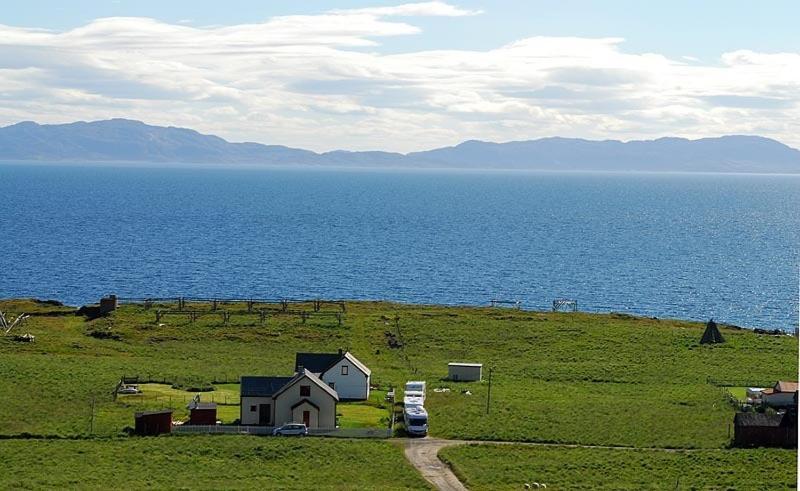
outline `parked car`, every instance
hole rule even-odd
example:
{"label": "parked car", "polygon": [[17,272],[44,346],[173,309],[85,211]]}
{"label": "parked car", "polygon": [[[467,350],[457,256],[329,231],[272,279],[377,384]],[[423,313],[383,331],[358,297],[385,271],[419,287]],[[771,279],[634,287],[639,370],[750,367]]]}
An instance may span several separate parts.
{"label": "parked car", "polygon": [[120,394],[136,394],[140,393],[140,391],[137,386],[133,385],[126,385],[128,386],[123,386],[118,389],[117,393]]}
{"label": "parked car", "polygon": [[305,424],[301,423],[288,423],[274,429],[272,433],[275,436],[305,436],[308,434],[308,430]]}

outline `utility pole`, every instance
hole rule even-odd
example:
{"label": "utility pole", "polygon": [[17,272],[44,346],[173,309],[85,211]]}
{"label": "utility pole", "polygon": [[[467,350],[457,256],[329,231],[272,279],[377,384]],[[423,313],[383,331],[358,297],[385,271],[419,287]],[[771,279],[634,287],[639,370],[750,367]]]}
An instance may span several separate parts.
{"label": "utility pole", "polygon": [[492,375],[494,368],[495,367],[489,367],[489,375],[487,395],[486,408],[486,414],[488,415],[490,411],[490,401],[491,393]]}

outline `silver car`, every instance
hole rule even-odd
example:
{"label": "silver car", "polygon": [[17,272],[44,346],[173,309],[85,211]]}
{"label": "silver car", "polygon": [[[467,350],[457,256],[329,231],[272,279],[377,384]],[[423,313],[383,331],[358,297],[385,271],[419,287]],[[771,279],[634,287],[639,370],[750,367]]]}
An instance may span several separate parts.
{"label": "silver car", "polygon": [[288,423],[274,429],[272,433],[275,436],[304,436],[308,435],[308,430],[305,424],[301,423]]}

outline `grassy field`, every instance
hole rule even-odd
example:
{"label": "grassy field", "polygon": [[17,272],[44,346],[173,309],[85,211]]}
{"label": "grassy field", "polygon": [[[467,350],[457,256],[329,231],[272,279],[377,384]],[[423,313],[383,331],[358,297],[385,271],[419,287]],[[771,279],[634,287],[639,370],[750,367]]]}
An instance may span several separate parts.
{"label": "grassy field", "polygon": [[[0,408],[0,434],[87,435],[95,399],[94,434],[115,435],[133,424],[133,412],[142,409],[142,403],[110,400],[113,387],[123,373],[171,383],[180,388],[208,388],[216,382],[235,381],[241,375],[290,375],[296,351],[351,350],[373,370],[373,384],[398,386],[409,379],[428,379],[431,434],[442,437],[686,448],[719,448],[727,445],[733,410],[726,402],[722,390],[707,383],[707,378],[746,380],[771,385],[777,380],[797,378],[797,339],[762,335],[745,330],[723,329],[728,343],[717,346],[700,346],[701,323],[578,313],[544,313],[484,308],[462,308],[350,302],[341,328],[333,318],[311,318],[304,324],[297,316],[274,316],[262,327],[257,316],[233,316],[230,326],[223,326],[219,315],[204,316],[192,325],[186,317],[167,317],[156,325],[153,310],[127,305],[108,317],[90,321],[74,316],[41,316],[32,318],[25,330],[37,336],[36,343],[20,343],[0,337],[0,392],[5,396]],[[494,367],[491,412],[485,415],[487,383],[451,383],[443,381],[449,361],[480,362]],[[17,301],[0,303],[0,309],[8,312],[52,310],[51,306]],[[394,318],[399,317],[401,349],[390,348],[386,332],[398,335]],[[379,417],[377,412],[354,415],[356,422]],[[170,403],[160,398],[143,406],[164,407]],[[438,385],[453,389],[445,394],[431,391]],[[181,410],[185,403],[171,403]]]}
{"label": "grassy field", "polygon": [[636,450],[538,447],[517,445],[465,445],[446,448],[440,452],[440,457],[449,463],[461,480],[472,490],[501,490],[522,489],[524,483],[545,483],[548,489],[626,489],[633,490],[648,489],[713,490],[796,489],[797,451],[776,449],[738,450],[704,450],[671,452],[660,450]]}
{"label": "grassy field", "polygon": [[123,489],[378,489],[430,489],[416,471],[405,461],[401,448],[386,441],[354,441],[335,439],[285,439],[239,436],[206,436],[176,437],[77,440],[4,440],[0,446],[0,457],[4,468],[14,472],[0,472],[0,489],[107,489],[115,487]]}

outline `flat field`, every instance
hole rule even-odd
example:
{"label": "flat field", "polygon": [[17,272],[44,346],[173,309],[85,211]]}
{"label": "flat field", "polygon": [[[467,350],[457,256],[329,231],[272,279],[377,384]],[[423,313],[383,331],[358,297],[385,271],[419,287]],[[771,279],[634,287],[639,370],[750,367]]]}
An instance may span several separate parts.
{"label": "flat field", "polygon": [[404,458],[401,448],[386,441],[349,440],[318,438],[271,438],[244,436],[196,435],[187,436],[77,440],[4,440],[0,446],[1,468],[14,470],[0,473],[0,489],[282,489],[314,490],[351,489],[431,489]]}
{"label": "flat field", "polygon": [[503,490],[522,489],[524,483],[545,483],[548,489],[602,489],[629,490],[652,489],[710,490],[795,489],[797,457],[795,450],[772,449],[667,451],[584,448],[564,448],[516,445],[484,445],[453,446],[443,449],[439,455],[450,464],[461,480],[472,490]]}

